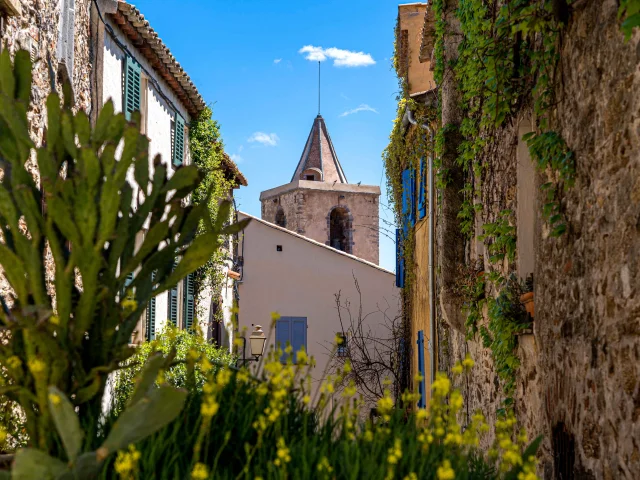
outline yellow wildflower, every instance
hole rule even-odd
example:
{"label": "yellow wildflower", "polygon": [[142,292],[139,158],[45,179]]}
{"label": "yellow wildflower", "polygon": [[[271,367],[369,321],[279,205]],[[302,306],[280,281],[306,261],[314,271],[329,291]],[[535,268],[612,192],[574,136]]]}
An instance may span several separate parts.
{"label": "yellow wildflower", "polygon": [[437,374],[436,379],[432,384],[432,388],[434,391],[435,395],[444,397],[449,392],[450,388],[450,381],[444,373],[441,372]]}
{"label": "yellow wildflower", "polygon": [[15,355],[13,355],[7,359],[7,366],[12,369],[19,369],[22,363],[19,357]]}
{"label": "yellow wildflower", "polygon": [[[277,442],[278,449],[277,450],[277,458],[274,462],[277,466],[281,462],[286,463],[291,462],[290,451],[286,446],[284,439],[280,437]],[[278,463],[275,462],[278,461]]]}
{"label": "yellow wildflower", "polygon": [[48,398],[51,403],[56,406],[59,404],[60,404],[61,400],[60,396],[56,394],[50,393]]}
{"label": "yellow wildflower", "polygon": [[46,367],[46,364],[41,360],[36,358],[36,359],[31,360],[28,362],[28,366],[31,372],[35,375],[37,375],[45,371]]}
{"label": "yellow wildflower", "polygon": [[219,402],[218,404],[215,400],[211,400],[202,404],[201,409],[201,414],[205,417],[210,418],[214,416],[215,416],[219,409]]}
{"label": "yellow wildflower", "polygon": [[272,324],[275,324],[281,317],[279,313],[277,312],[271,312],[271,318]]}
{"label": "yellow wildflower", "polygon": [[457,411],[461,409],[463,405],[463,398],[459,391],[455,390],[451,395],[450,400],[450,406],[453,411]]}
{"label": "yellow wildflower", "polygon": [[463,370],[463,367],[461,363],[459,362],[458,361],[452,369],[452,371],[455,375],[459,375],[462,374]]}
{"label": "yellow wildflower", "polygon": [[127,298],[122,301],[121,305],[123,309],[127,314],[133,312],[137,309],[138,305],[137,301],[133,299],[129,298]]}
{"label": "yellow wildflower", "polygon": [[444,460],[442,466],[438,467],[437,472],[437,478],[440,480],[455,480],[455,472],[451,467],[450,460]]}
{"label": "yellow wildflower", "polygon": [[116,460],[114,467],[121,479],[129,479],[134,478],[134,473],[137,468],[137,464],[140,457],[140,452],[137,451],[133,445],[130,445],[128,451],[119,451]]}
{"label": "yellow wildflower", "polygon": [[57,315],[53,315],[49,318],[49,322],[53,325],[59,325],[60,321],[59,317]]}
{"label": "yellow wildflower", "polygon": [[6,429],[2,426],[0,426],[0,445],[1,447],[4,443],[7,437],[7,433]]}
{"label": "yellow wildflower", "polygon": [[388,450],[388,457],[387,459],[388,463],[393,465],[397,464],[400,458],[402,458],[401,441],[400,439],[395,439],[393,447]]}
{"label": "yellow wildflower", "polygon": [[364,434],[364,440],[368,442],[369,442],[373,441],[374,437],[373,432],[370,430],[366,430]]}
{"label": "yellow wildflower", "polygon": [[198,462],[194,467],[191,474],[191,478],[194,480],[205,480],[209,477],[208,470],[205,464]]}
{"label": "yellow wildflower", "polygon": [[326,457],[322,457],[320,461],[317,466],[317,470],[321,472],[324,471],[328,473],[332,473],[333,469],[330,464],[328,459]]}
{"label": "yellow wildflower", "polygon": [[418,477],[416,473],[412,472],[408,474],[410,475],[405,476],[403,480],[418,480]]}
{"label": "yellow wildflower", "polygon": [[230,370],[228,369],[221,369],[217,374],[216,378],[216,382],[218,386],[218,387],[222,388],[226,386],[229,382],[231,378],[232,374]]}
{"label": "yellow wildflower", "polygon": [[469,370],[470,369],[474,366],[474,362],[469,353],[467,353],[464,360],[462,361],[462,365],[464,368]]}
{"label": "yellow wildflower", "polygon": [[310,403],[311,397],[308,395],[304,395],[303,399],[303,403],[306,405],[308,405]]}

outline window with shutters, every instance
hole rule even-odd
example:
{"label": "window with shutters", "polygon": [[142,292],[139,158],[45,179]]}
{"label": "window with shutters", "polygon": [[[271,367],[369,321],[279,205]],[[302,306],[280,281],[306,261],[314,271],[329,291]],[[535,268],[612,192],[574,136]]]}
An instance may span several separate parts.
{"label": "window with shutters", "polygon": [[176,113],[171,125],[172,155],[172,164],[177,167],[182,165],[184,163],[185,147],[185,123],[183,118],[177,113]]}
{"label": "window with shutters", "polygon": [[425,373],[424,342],[424,331],[420,330],[418,333],[417,343],[418,353],[418,367],[420,378],[418,385],[420,398],[418,402],[418,408],[426,408],[426,398],[425,379],[426,371]]}
{"label": "window with shutters", "polygon": [[424,156],[420,159],[419,179],[419,183],[418,190],[419,188],[418,201],[418,220],[423,219],[426,215],[427,204],[426,193],[427,171],[427,162]]}
{"label": "window with shutters", "polygon": [[[179,326],[178,325],[178,321],[179,289],[177,284],[171,288],[168,293],[168,309],[167,316],[169,323],[175,327]],[[173,268],[175,269],[177,265],[177,261],[174,261],[174,265]]]}
{"label": "window with shutters", "polygon": [[128,55],[124,58],[123,83],[123,111],[127,121],[131,121],[133,112],[141,110],[141,88],[142,84],[141,71],[141,65],[132,57]]}
{"label": "window with shutters", "polygon": [[404,288],[405,272],[405,263],[403,245],[403,229],[396,229],[396,287],[400,288]]}
{"label": "window with shutters", "polygon": [[408,235],[408,231],[414,226],[416,217],[415,206],[415,175],[413,169],[410,168],[403,171],[402,176],[402,220],[405,239]]}
{"label": "window with shutters", "polygon": [[[276,347],[282,349],[283,353],[280,359],[281,363],[287,363],[289,358],[293,358],[293,363],[297,363],[297,354],[303,346],[307,352],[307,317],[280,317],[276,324]],[[289,344],[292,347],[293,357],[284,351]]]}
{"label": "window with shutters", "polygon": [[183,328],[186,330],[193,330],[195,311],[194,280],[195,274],[191,272],[183,281]]}
{"label": "window with shutters", "polygon": [[69,79],[73,79],[74,61],[75,29],[75,0],[61,0],[61,8],[59,20],[59,34],[56,54],[60,63],[65,66],[67,75]]}
{"label": "window with shutters", "polygon": [[[155,339],[156,321],[156,298],[152,297],[147,306],[146,314],[145,337],[146,341],[150,341]],[[153,272],[151,278],[152,285],[155,282],[155,272]]]}

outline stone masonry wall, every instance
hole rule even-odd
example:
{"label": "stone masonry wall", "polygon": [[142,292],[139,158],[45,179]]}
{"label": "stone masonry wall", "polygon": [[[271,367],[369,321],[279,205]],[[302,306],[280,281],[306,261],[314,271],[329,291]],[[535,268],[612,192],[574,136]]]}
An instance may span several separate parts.
{"label": "stone masonry wall", "polygon": [[[4,27],[0,34],[2,49],[8,48],[12,56],[19,49],[30,50],[34,62],[33,71],[33,84],[31,94],[31,104],[28,114],[32,139],[38,146],[42,144],[46,123],[46,99],[51,90],[51,70],[55,80],[57,91],[61,94],[60,74],[56,53],[59,31],[59,22],[61,2],[57,0],[20,0],[22,13],[18,17],[5,17]],[[91,85],[92,57],[90,38],[90,0],[75,0],[75,31],[73,87],[75,106],[89,113],[91,108]],[[9,288],[0,268],[0,295],[4,296],[9,293]],[[27,168],[38,178],[37,166],[34,157],[27,164]],[[52,267],[48,266],[50,272]]]}
{"label": "stone masonry wall", "polygon": [[[530,208],[535,209],[534,252],[525,252],[534,255],[535,315],[533,333],[519,336],[518,353],[521,363],[517,376],[515,410],[520,424],[526,428],[531,439],[540,434],[545,437],[539,454],[541,462],[539,473],[543,478],[616,479],[640,479],[640,32],[625,44],[617,18],[617,0],[577,2],[563,36],[558,70],[561,80],[557,89],[559,103],[553,112],[552,126],[575,152],[577,173],[576,185],[564,193],[562,203],[568,222],[568,232],[560,238],[550,238],[548,226],[541,215],[545,195],[538,193]],[[489,350],[483,347],[479,338],[467,342],[462,332],[454,330],[442,320],[442,311],[438,311],[439,370],[448,370],[469,351],[476,363],[470,378],[459,381],[470,414],[479,409],[492,421],[504,396]],[[485,157],[489,170],[483,175],[482,222],[493,222],[501,209],[517,210],[516,151],[519,123],[532,116],[528,106],[498,133]],[[472,243],[467,246],[467,261],[474,261],[482,250]],[[516,262],[498,266],[500,272],[516,271]],[[535,191],[551,177],[538,173]],[[493,440],[487,437],[485,447]]]}
{"label": "stone masonry wall", "polygon": [[295,232],[306,236],[324,244],[328,244],[329,236],[328,218],[332,209],[337,206],[346,207],[351,215],[352,231],[352,254],[373,263],[378,264],[379,259],[378,194],[367,194],[360,192],[302,189],[294,189],[266,199],[262,200],[262,219],[274,223],[279,206],[283,209],[286,219],[286,228]]}

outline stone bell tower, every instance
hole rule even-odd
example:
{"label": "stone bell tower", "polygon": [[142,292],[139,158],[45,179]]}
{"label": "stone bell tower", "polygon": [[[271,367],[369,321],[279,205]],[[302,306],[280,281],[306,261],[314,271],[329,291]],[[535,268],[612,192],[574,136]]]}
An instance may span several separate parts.
{"label": "stone bell tower", "polygon": [[262,219],[288,229],[317,241],[376,264],[379,262],[379,204],[380,188],[376,186],[349,184],[335,151],[323,117],[319,114],[315,119],[301,156],[290,183],[262,192],[260,198],[262,206],[261,213]]}

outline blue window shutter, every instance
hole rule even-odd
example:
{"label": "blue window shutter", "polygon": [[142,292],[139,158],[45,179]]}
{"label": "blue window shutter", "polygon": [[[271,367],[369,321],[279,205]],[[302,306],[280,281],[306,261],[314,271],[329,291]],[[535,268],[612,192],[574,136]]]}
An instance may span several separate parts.
{"label": "blue window shutter", "polygon": [[418,333],[417,345],[418,349],[418,369],[420,374],[422,378],[419,384],[419,389],[420,399],[418,403],[418,408],[426,408],[425,376],[424,348],[424,333],[421,329]]}
{"label": "blue window shutter", "polygon": [[418,203],[418,218],[419,220],[423,219],[426,215],[426,165],[426,161],[424,156],[422,156],[420,162],[419,188]]}
{"label": "blue window shutter", "polygon": [[184,296],[183,297],[183,315],[184,329],[191,330],[193,327],[195,312],[194,285],[194,274],[192,273],[185,277],[183,285]]}
{"label": "blue window shutter", "polygon": [[291,318],[281,317],[276,324],[276,348],[279,348],[283,351],[283,353],[280,359],[282,363],[286,363],[287,359],[287,355],[284,351],[288,343],[291,344]]}
{"label": "blue window shutter", "polygon": [[293,348],[294,360],[297,359],[297,354],[303,346],[307,352],[307,317],[295,317],[291,319],[291,344]]}
{"label": "blue window shutter", "polygon": [[410,210],[409,215],[410,229],[414,226],[416,222],[416,177],[415,170],[411,168],[410,173]]}
{"label": "blue window shutter", "polygon": [[404,288],[404,263],[403,238],[403,230],[399,229],[396,229],[396,287],[400,288]]}
{"label": "blue window shutter", "polygon": [[124,62],[125,66],[123,81],[123,110],[127,121],[131,121],[132,113],[136,111],[140,111],[141,99],[141,67],[139,63],[134,60],[131,56],[127,55]]}
{"label": "blue window shutter", "polygon": [[134,274],[133,273],[129,273],[126,278],[125,281],[125,287],[127,287],[132,283],[134,278]]}
{"label": "blue window shutter", "polygon": [[181,166],[183,163],[184,155],[185,133],[185,123],[183,119],[177,112],[175,116],[173,139],[173,162],[174,166]]}
{"label": "blue window shutter", "polygon": [[402,224],[403,230],[405,237],[408,236],[408,233],[410,226],[409,224],[411,216],[411,200],[412,196],[411,189],[411,169],[405,169],[402,174]]}

